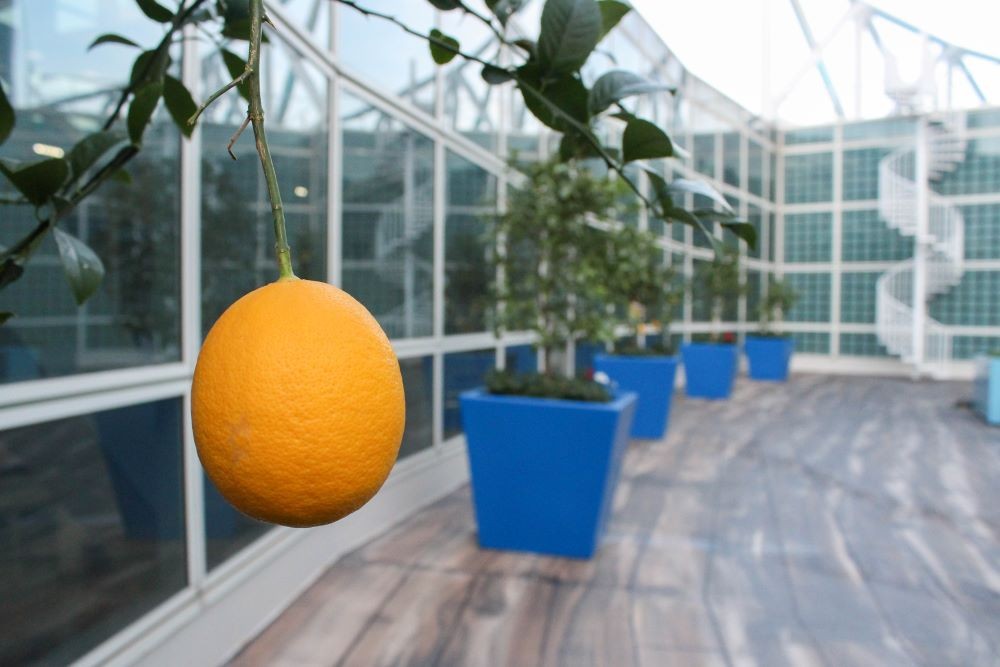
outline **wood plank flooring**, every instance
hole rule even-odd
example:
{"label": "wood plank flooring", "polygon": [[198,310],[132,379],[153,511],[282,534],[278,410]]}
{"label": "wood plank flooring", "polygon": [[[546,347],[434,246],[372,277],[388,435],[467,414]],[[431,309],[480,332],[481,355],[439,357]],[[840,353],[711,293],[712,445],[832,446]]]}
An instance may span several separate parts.
{"label": "wood plank flooring", "polygon": [[671,666],[758,665],[765,666],[1000,665],[1000,429],[988,427],[956,402],[969,392],[968,385],[873,378],[798,376],[785,386],[740,382],[731,401],[707,402],[676,397],[670,430],[664,441],[634,441],[627,456],[608,534],[596,558],[586,562],[478,549],[468,487],[451,495],[340,561],[232,661],[234,665],[310,666]]}

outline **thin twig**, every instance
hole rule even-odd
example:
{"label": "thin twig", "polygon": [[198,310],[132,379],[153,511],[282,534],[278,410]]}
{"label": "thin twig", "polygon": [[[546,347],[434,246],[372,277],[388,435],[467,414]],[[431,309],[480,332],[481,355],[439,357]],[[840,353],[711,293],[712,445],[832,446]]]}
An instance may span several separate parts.
{"label": "thin twig", "polygon": [[234,145],[239,138],[248,126],[250,122],[250,117],[248,114],[239,128],[232,136],[227,146],[227,151],[234,161],[237,158],[232,149]]}
{"label": "thin twig", "polygon": [[237,77],[211,95],[196,111],[186,123],[193,126],[199,117],[210,105],[227,92],[245,81],[253,74],[253,70],[248,62],[243,72]]}

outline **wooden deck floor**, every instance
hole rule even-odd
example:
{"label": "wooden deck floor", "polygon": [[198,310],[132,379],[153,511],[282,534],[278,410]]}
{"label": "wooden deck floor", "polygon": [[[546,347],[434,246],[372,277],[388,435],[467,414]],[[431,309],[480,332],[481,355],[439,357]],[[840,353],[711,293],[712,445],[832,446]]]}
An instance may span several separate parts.
{"label": "wooden deck floor", "polygon": [[516,666],[829,665],[998,665],[1000,656],[1000,429],[990,428],[954,403],[969,391],[965,385],[868,378],[800,376],[785,386],[739,383],[733,401],[712,403],[677,398],[667,440],[634,442],[627,457],[609,532],[596,559],[586,562],[479,550],[468,489],[455,493],[342,560],[234,660],[236,665],[381,665]]}

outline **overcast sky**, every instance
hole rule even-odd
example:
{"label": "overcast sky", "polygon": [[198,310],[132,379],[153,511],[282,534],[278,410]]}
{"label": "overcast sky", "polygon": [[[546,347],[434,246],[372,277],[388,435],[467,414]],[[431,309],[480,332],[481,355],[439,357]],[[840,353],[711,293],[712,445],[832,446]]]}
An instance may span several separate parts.
{"label": "overcast sky", "polygon": [[[756,113],[763,112],[765,16],[769,16],[771,78],[771,98],[780,97],[807,63],[808,50],[788,0],[702,0],[682,2],[671,0],[631,0],[688,69]],[[1000,57],[1000,0],[872,0],[872,4],[956,45]],[[777,115],[794,124],[824,123],[834,117],[833,106],[814,67],[781,105]],[[827,61],[847,116],[853,116],[858,107],[855,91],[855,30],[849,25],[830,43]],[[884,93],[885,67],[872,39],[865,34],[862,44],[861,116],[882,116],[892,108]],[[921,42],[902,30],[877,21],[881,38],[898,54],[901,79],[916,79],[923,63]],[[823,42],[850,5],[849,0],[800,0],[816,41]],[[969,67],[976,75],[977,82],[993,104],[1000,104],[1000,66],[969,59]],[[957,106],[973,106],[977,100],[963,76],[954,78],[953,99]],[[938,70],[937,92],[941,100],[945,97],[945,67]]]}

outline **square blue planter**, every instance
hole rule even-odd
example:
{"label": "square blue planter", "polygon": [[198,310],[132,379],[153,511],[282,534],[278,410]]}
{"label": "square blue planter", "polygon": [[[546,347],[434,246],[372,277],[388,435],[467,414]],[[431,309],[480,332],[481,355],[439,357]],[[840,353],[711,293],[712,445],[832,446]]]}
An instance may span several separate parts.
{"label": "square blue planter", "polygon": [[1000,357],[978,357],[976,361],[976,370],[974,384],[974,401],[975,409],[985,418],[988,423],[995,425],[1000,425]]}
{"label": "square blue planter", "polygon": [[702,343],[687,343],[682,346],[682,357],[685,370],[686,383],[685,387],[687,396],[691,397],[715,399],[724,399],[730,396],[737,369],[738,349],[736,345],[730,344]]}
{"label": "square blue planter", "polygon": [[638,401],[630,435],[635,438],[654,439],[662,438],[667,429],[672,396],[674,389],[677,358],[670,356],[635,356],[602,354],[594,356],[594,370],[606,373],[617,385],[620,390],[637,393]]}
{"label": "square blue planter", "polygon": [[637,401],[635,393],[621,393],[611,402],[603,403],[492,395],[478,388],[461,394],[462,418],[467,441],[473,498],[480,546],[487,548],[522,551],[590,559],[600,541],[607,520]]}
{"label": "square blue planter", "polygon": [[794,340],[790,338],[778,337],[767,337],[747,336],[744,347],[749,363],[749,375],[751,379],[767,381],[786,381],[788,377],[790,361],[794,350]]}

